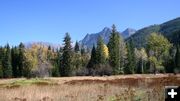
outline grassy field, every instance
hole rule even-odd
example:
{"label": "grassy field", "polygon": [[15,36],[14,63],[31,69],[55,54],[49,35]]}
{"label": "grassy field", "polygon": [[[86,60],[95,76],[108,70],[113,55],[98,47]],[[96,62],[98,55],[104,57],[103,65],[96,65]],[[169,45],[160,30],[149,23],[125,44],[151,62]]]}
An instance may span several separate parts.
{"label": "grassy field", "polygon": [[146,74],[142,75],[122,75],[118,76],[96,77],[74,77],[52,78],[47,78],[39,79],[41,78],[27,79],[22,78],[20,79],[1,79],[0,82],[0,101],[164,101],[164,86],[169,85],[180,85],[180,74],[176,75],[170,74],[144,75]]}

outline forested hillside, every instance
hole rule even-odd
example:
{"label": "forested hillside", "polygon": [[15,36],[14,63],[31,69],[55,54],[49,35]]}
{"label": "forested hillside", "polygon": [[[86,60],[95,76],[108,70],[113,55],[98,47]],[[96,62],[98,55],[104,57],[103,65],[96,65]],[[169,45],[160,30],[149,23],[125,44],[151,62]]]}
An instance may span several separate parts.
{"label": "forested hillside", "polygon": [[154,25],[147,27],[144,28],[139,30],[133,35],[126,40],[127,41],[132,40],[135,46],[138,47],[143,47],[145,46],[147,41],[147,37],[153,32],[158,32],[158,33],[163,35],[167,38],[173,42],[175,42],[171,39],[173,39],[177,40],[175,36],[177,35],[171,35],[174,33],[180,30],[180,18],[175,18],[177,19],[174,19],[159,25]]}

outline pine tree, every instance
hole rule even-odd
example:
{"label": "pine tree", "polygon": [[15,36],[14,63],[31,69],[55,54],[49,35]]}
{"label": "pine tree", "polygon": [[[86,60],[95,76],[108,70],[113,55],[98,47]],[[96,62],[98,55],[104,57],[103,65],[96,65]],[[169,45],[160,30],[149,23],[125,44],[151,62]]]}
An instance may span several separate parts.
{"label": "pine tree", "polygon": [[60,70],[59,70],[61,63],[60,65],[61,55],[61,49],[62,48],[56,50],[56,52],[57,56],[55,58],[53,62],[52,75],[54,77],[59,77],[60,75]]}
{"label": "pine tree", "polygon": [[120,49],[119,51],[119,45],[120,39],[119,38],[119,34],[116,30],[116,28],[114,24],[112,27],[112,31],[108,45],[109,53],[109,62],[113,69],[113,74],[119,74],[120,72],[120,51],[119,53]]}
{"label": "pine tree", "polygon": [[48,47],[47,54],[47,60],[50,61],[51,61],[52,57],[52,53],[53,53],[51,49],[51,48],[50,44]]}
{"label": "pine tree", "polygon": [[76,40],[74,51],[77,53],[80,51],[78,42]]}
{"label": "pine tree", "polygon": [[60,66],[60,72],[61,76],[71,76],[72,70],[72,64],[71,66],[72,60],[72,53],[71,38],[70,36],[67,32],[66,35],[64,39],[64,46],[63,51],[61,65],[63,66]]}
{"label": "pine tree", "polygon": [[97,63],[100,64],[105,64],[106,60],[106,57],[104,49],[104,43],[102,38],[101,35],[98,39],[96,51],[96,55]]}
{"label": "pine tree", "polygon": [[0,78],[3,78],[3,65],[2,62],[3,64],[4,54],[4,48],[2,47],[0,47]]}
{"label": "pine tree", "polygon": [[12,76],[12,72],[11,59],[11,52],[9,44],[8,43],[5,47],[6,51],[5,52],[5,56],[3,62],[3,74],[5,78],[11,78]]}
{"label": "pine tree", "polygon": [[51,50],[51,46],[49,44],[48,49],[49,50]]}
{"label": "pine tree", "polygon": [[24,58],[26,57],[24,57],[25,47],[23,43],[20,43],[19,46],[19,54],[18,61],[19,59],[18,68],[19,66],[18,73],[18,77],[20,77],[24,76],[23,72],[24,66],[24,64],[23,64],[25,60]]}
{"label": "pine tree", "polygon": [[127,44],[127,53],[128,51],[127,56],[127,60],[128,62],[126,67],[124,71],[125,71],[126,74],[131,74],[135,73],[136,64],[135,55],[134,46],[132,42],[132,40],[128,43]]}
{"label": "pine tree", "polygon": [[87,52],[85,52],[85,48],[83,46],[81,49],[81,55],[83,55]]}
{"label": "pine tree", "polygon": [[177,47],[177,52],[176,50],[175,60],[176,68],[180,70],[180,47],[178,45]]}
{"label": "pine tree", "polygon": [[52,69],[52,76],[55,77],[59,77],[60,76],[59,73],[59,69],[57,65],[56,66],[56,63]]}
{"label": "pine tree", "polygon": [[[96,49],[94,44],[91,52],[91,57],[89,62],[87,66],[87,68],[89,69],[89,73],[92,69],[95,69],[95,65],[97,64],[96,53]],[[90,74],[91,76],[91,73]]]}
{"label": "pine tree", "polygon": [[18,57],[19,55],[17,47],[12,48],[14,47],[12,47],[11,52],[11,59],[12,57],[11,61],[13,61],[11,63],[12,65],[13,77],[18,77]]}

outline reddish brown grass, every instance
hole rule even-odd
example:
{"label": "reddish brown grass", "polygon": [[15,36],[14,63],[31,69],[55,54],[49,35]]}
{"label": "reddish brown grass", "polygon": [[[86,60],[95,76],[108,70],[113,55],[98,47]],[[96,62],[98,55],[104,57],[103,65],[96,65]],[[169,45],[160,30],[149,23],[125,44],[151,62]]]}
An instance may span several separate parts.
{"label": "reddish brown grass", "polygon": [[20,79],[18,79],[0,80],[0,101],[164,101],[164,86],[171,85],[180,85],[180,75],[173,75],[165,74],[167,75],[160,74],[162,75],[128,75],[124,76],[122,75],[118,76],[100,77],[79,77],[51,78],[46,78],[45,80],[49,81],[49,80],[53,82],[53,84],[51,84],[44,82],[34,83],[30,85],[9,85],[8,84]]}

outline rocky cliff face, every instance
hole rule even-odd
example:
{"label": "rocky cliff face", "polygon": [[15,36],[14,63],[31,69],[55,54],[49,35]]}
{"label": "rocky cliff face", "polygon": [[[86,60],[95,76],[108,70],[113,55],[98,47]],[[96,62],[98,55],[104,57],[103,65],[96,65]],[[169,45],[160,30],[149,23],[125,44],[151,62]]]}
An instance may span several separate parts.
{"label": "rocky cliff face", "polygon": [[[99,36],[101,36],[106,44],[108,43],[110,35],[111,35],[111,29],[107,27],[106,26],[103,30],[97,33],[87,34],[79,43],[84,46],[87,47],[91,48],[93,45],[94,43],[96,46],[96,43],[98,39]],[[129,28],[127,29],[121,33],[120,34],[123,38],[127,38],[136,32],[137,31],[131,28]]]}

